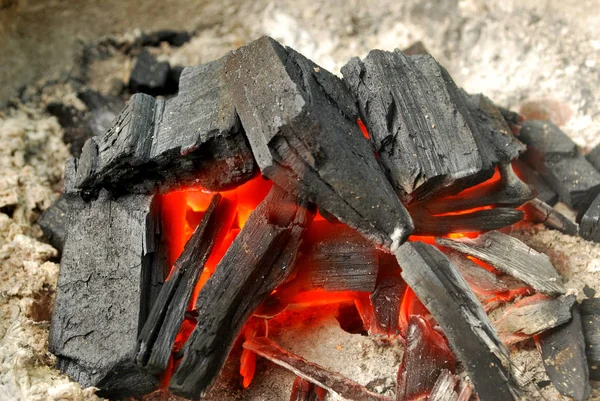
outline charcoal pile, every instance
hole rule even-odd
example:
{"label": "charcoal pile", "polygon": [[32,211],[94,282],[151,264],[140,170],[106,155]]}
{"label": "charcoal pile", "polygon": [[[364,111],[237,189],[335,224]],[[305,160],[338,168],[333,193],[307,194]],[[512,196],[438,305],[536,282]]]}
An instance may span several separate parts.
{"label": "charcoal pile", "polygon": [[[509,234],[511,226],[539,221],[557,230],[593,239],[599,232],[600,173],[559,128],[548,122],[530,121],[499,107],[482,94],[469,94],[456,85],[446,70],[431,55],[373,50],[365,59],[351,58],[339,78],[292,49],[265,36],[211,63],[182,70],[177,95],[166,99],[152,85],[168,80],[169,68],[141,52],[129,85],[137,91],[102,134],[92,133],[99,120],[88,116],[82,119],[87,138],[78,156],[67,161],[62,199],[44,213],[39,222],[47,236],[63,251],[49,346],[61,371],[105,397],[181,397],[198,400],[208,396],[229,360],[236,357],[245,388],[250,385],[263,358],[295,374],[291,400],[317,400],[333,395],[350,400],[520,400],[527,391],[510,357],[510,346],[529,341],[537,343],[550,379],[560,393],[577,400],[587,400],[598,359],[594,352],[598,311],[593,298],[579,305],[549,258]],[[345,309],[343,321],[355,332],[386,339],[402,339],[406,346],[393,386],[380,391],[302,357],[274,341],[268,328],[288,311],[333,304]],[[579,214],[575,222],[553,207],[559,200]]]}

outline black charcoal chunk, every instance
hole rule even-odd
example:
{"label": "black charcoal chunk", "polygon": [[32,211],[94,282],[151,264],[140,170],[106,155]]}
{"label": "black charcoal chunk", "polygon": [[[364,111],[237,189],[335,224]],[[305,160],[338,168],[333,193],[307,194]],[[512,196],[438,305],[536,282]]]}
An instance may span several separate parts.
{"label": "black charcoal chunk", "polygon": [[546,372],[559,393],[576,401],[584,401],[588,399],[591,389],[589,375],[589,369],[585,351],[585,341],[583,333],[582,322],[579,310],[579,305],[575,304],[571,312],[572,316],[571,321],[539,335],[536,339],[541,352]]}
{"label": "black charcoal chunk", "polygon": [[600,381],[600,298],[592,298],[590,299],[584,299],[581,304],[580,308],[583,330],[586,346],[586,354],[589,367],[591,380]]}
{"label": "black charcoal chunk", "polygon": [[362,120],[365,124],[395,189],[406,201],[423,200],[444,193],[455,193],[491,177],[497,162],[509,160],[519,153],[522,145],[517,141],[493,104],[479,96],[472,102],[465,93],[458,89],[447,72],[429,55],[406,56],[401,51],[389,52],[374,50],[363,60],[354,57],[342,70],[345,81],[357,99]]}
{"label": "black charcoal chunk", "polygon": [[422,209],[411,209],[411,213],[415,226],[414,235],[430,235],[439,236],[446,235],[450,233],[463,233],[480,232],[498,229],[509,226],[523,220],[524,216],[524,212],[520,210],[509,208],[492,208],[463,214],[441,215],[432,215]]}
{"label": "black charcoal chunk", "polygon": [[473,256],[490,264],[497,269],[522,281],[540,292],[552,295],[559,295],[566,291],[561,277],[551,263],[547,255],[540,253],[529,247],[517,239],[497,231],[491,231],[481,235],[474,239],[466,238],[451,239],[445,238],[436,238],[436,244],[451,248],[465,254]]}
{"label": "black charcoal chunk", "polygon": [[554,208],[537,198],[535,198],[526,204],[523,208],[529,221],[537,223],[543,223],[546,227],[557,230],[568,235],[577,235],[580,231],[580,225],[564,215]]}
{"label": "black charcoal chunk", "polygon": [[262,203],[253,211],[248,220],[216,268],[215,272],[205,284],[196,300],[197,318],[197,325],[183,348],[183,358],[171,379],[169,388],[174,394],[188,398],[197,399],[203,397],[210,388],[222,368],[235,340],[246,322],[257,307],[280,285],[293,275],[297,252],[301,242],[301,235],[312,219],[312,213],[297,203],[298,199],[274,185],[272,190]]}
{"label": "black charcoal chunk", "polygon": [[411,220],[379,165],[370,145],[364,137],[357,123],[358,113],[352,97],[341,80],[293,50],[282,46],[271,38],[264,37],[231,53],[227,60],[227,79],[234,93],[235,105],[262,173],[290,192],[298,193],[377,243],[389,247],[402,243],[412,230]]}
{"label": "black charcoal chunk", "polygon": [[550,206],[554,206],[558,201],[558,195],[535,170],[531,169],[528,165],[520,160],[515,160],[512,164],[515,171],[518,176],[537,191],[537,198]]}
{"label": "black charcoal chunk", "polygon": [[[135,357],[137,350],[137,336],[145,321],[158,287],[158,277],[162,278],[162,267],[152,261],[156,257],[158,238],[156,234],[158,210],[154,196],[140,195],[130,195],[114,199],[107,191],[101,191],[98,199],[88,203],[77,197],[69,197],[68,232],[63,252],[53,316],[50,329],[49,350],[57,356],[57,366],[65,373],[85,387],[93,386],[100,388],[99,395],[105,397],[120,397],[142,395],[154,389],[158,380],[135,367]],[[161,269],[160,274],[155,274],[154,269]]]}
{"label": "black charcoal chunk", "polygon": [[77,178],[73,189],[84,192],[93,192],[103,187],[115,192],[152,192],[157,189],[166,190],[192,184],[213,190],[220,190],[234,187],[250,179],[255,174],[255,163],[239,122],[229,93],[223,79],[224,58],[204,65],[186,68],[182,74],[179,95],[166,101],[156,99],[144,94],[137,94],[133,96],[110,130],[103,135],[87,140],[77,165]]}
{"label": "black charcoal chunk", "polygon": [[421,242],[409,242],[400,247],[395,254],[402,271],[402,276],[443,330],[455,355],[464,365],[480,398],[487,401],[502,401],[519,399],[520,390],[513,378],[508,351],[499,339],[488,318],[474,294],[453,264],[436,248]]}
{"label": "black charcoal chunk", "polygon": [[78,93],[78,97],[86,106],[91,116],[89,119],[89,125],[94,136],[104,134],[107,130],[111,128],[114,121],[121,111],[125,106],[125,102],[121,97],[113,96],[106,96],[96,91],[90,89],[86,89]]}
{"label": "black charcoal chunk", "polygon": [[572,208],[581,213],[586,210],[594,199],[600,192],[600,174],[585,157],[580,154],[574,142],[562,131],[550,121],[528,120],[523,123],[519,138],[528,145],[528,150],[524,156],[524,160],[541,175],[552,189],[558,193],[560,200]]}
{"label": "black charcoal chunk", "polygon": [[140,39],[140,46],[159,46],[163,41],[174,47],[179,47],[191,40],[192,35],[188,32],[169,29],[164,29],[155,31],[143,33]]}
{"label": "black charcoal chunk", "polygon": [[587,210],[583,215],[580,221],[579,226],[579,233],[582,238],[596,242],[600,242],[600,193]]}
{"label": "black charcoal chunk", "polygon": [[168,94],[168,81],[170,66],[168,62],[160,62],[144,48],[138,56],[130,75],[129,86],[132,93],[143,93],[155,96]]}
{"label": "black charcoal chunk", "polygon": [[40,226],[44,234],[52,246],[62,252],[67,233],[68,209],[68,200],[62,195],[56,202],[41,214],[37,222]]}

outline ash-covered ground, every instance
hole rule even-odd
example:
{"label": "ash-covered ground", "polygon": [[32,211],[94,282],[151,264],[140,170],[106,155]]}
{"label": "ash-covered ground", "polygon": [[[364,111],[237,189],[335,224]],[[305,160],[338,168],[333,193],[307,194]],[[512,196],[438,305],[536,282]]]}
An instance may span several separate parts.
{"label": "ash-covered ground", "polygon": [[[124,46],[134,41],[140,30],[163,28],[192,29],[195,37],[180,48],[165,46],[152,50],[160,58],[174,65],[194,65],[212,60],[266,33],[336,73],[353,56],[363,57],[373,48],[387,49],[404,48],[419,40],[468,92],[482,92],[501,105],[517,109],[527,101],[545,99],[554,104],[549,115],[585,150],[600,142],[600,73],[600,14],[595,0],[535,1],[509,0],[492,4],[475,0],[434,2],[381,0],[376,2],[353,0],[343,2],[273,1],[262,0],[241,2],[229,0],[193,2],[182,0],[135,2],[83,0],[64,2],[0,0],[0,103],[12,105],[0,111],[0,400],[96,400],[93,389],[84,389],[52,369],[53,357],[47,351],[47,329],[58,270],[56,250],[47,245],[35,220],[59,195],[63,165],[69,154],[59,122],[45,111],[48,103],[58,101],[84,109],[68,79],[76,73],[82,40],[89,44],[110,33]],[[377,391],[390,391],[401,356],[399,345],[343,332],[329,315],[318,321],[319,330],[273,331],[279,342],[309,359],[347,375]],[[569,287],[582,299],[585,284],[600,292],[600,245],[535,226],[521,229],[514,234],[537,250],[547,252]],[[281,368],[261,361],[253,387],[244,391],[237,381],[220,380],[209,398],[216,400],[275,400],[288,398],[293,377]],[[88,65],[89,87],[106,94],[127,81],[134,55],[110,48],[107,56]],[[547,380],[534,344],[527,343],[514,350],[513,357],[530,400],[562,400],[551,386],[540,388],[535,384]],[[600,401],[600,390],[596,387],[591,399]],[[236,376],[230,366],[225,375]]]}

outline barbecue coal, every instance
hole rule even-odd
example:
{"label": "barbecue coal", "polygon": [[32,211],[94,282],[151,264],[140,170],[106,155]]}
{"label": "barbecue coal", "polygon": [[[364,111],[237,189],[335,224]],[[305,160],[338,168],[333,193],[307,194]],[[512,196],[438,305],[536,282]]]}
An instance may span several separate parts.
{"label": "barbecue coal", "polygon": [[57,250],[62,251],[64,243],[66,238],[68,226],[68,207],[69,203],[65,196],[61,196],[53,205],[44,211],[38,220],[39,225],[52,246],[54,246]]}
{"label": "barbecue coal", "polygon": [[290,401],[323,401],[327,394],[326,390],[303,378],[299,376],[297,376],[293,384],[292,392],[290,397]]}
{"label": "barbecue coal", "polygon": [[582,238],[596,242],[600,242],[600,194],[599,194],[582,216],[579,225],[579,233]]}
{"label": "barbecue coal", "polygon": [[580,310],[586,347],[586,355],[590,370],[590,378],[593,380],[600,381],[600,298],[592,298],[590,299],[585,299],[582,301]]}

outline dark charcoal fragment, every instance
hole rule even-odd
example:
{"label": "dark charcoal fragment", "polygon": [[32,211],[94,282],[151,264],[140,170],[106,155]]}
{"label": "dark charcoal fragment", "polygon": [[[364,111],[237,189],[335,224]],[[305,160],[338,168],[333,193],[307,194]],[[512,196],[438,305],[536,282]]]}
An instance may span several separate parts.
{"label": "dark charcoal fragment", "polygon": [[586,210],[600,191],[600,174],[585,157],[580,154],[574,142],[562,131],[549,121],[527,120],[523,124],[519,138],[528,145],[528,150],[523,159],[543,177],[553,190],[557,192],[561,201],[581,213]]}
{"label": "dark charcoal fragment", "polygon": [[144,48],[138,56],[130,75],[129,86],[132,93],[145,93],[153,96],[169,94],[168,81],[170,66],[168,62],[159,62]]}
{"label": "dark charcoal fragment", "polygon": [[90,89],[86,89],[78,93],[78,98],[83,101],[91,115],[89,122],[90,127],[94,135],[101,135],[111,128],[114,121],[125,105],[124,101],[121,97],[113,96],[105,96],[100,93]]}
{"label": "dark charcoal fragment", "polygon": [[460,253],[452,250],[446,250],[445,248],[444,252],[449,259],[459,271],[472,290],[478,295],[482,297],[495,295],[507,292],[509,289],[507,285],[493,273],[477,265],[477,264]]}
{"label": "dark charcoal fragment", "polygon": [[415,226],[414,235],[430,235],[437,236],[446,235],[450,233],[464,233],[481,232],[503,228],[511,225],[523,220],[524,216],[524,212],[520,210],[509,208],[495,208],[475,211],[470,213],[447,215],[431,215],[426,210],[419,208],[411,209],[411,213]]}
{"label": "dark charcoal fragment", "polygon": [[362,120],[365,124],[383,164],[387,168],[392,184],[399,194],[407,201],[422,200],[444,193],[455,193],[491,177],[496,163],[509,161],[520,152],[522,145],[516,140],[497,109],[490,101],[482,97],[467,98],[466,94],[458,89],[447,72],[429,55],[406,56],[401,51],[389,52],[374,50],[363,60],[354,57],[342,70],[344,78],[358,102]]}
{"label": "dark charcoal fragment", "polygon": [[62,195],[54,204],[42,213],[37,222],[40,226],[44,234],[52,246],[62,252],[68,229],[67,225],[68,215],[68,200]]}
{"label": "dark charcoal fragment", "polygon": [[290,396],[290,401],[323,401],[327,395],[327,391],[311,382],[299,376],[294,380],[292,392]]}
{"label": "dark charcoal fragment", "polygon": [[114,192],[122,192],[124,187],[133,192],[152,192],[157,188],[168,189],[191,184],[200,185],[207,189],[218,190],[234,187],[250,179],[255,171],[255,163],[236,115],[230,95],[223,80],[223,59],[199,66],[186,68],[182,74],[179,93],[177,97],[164,101],[142,94],[134,95],[109,131],[86,142],[77,166],[77,179],[72,189],[91,193],[101,187],[109,188]]}
{"label": "dark charcoal fragment", "polygon": [[472,391],[471,387],[466,381],[461,381],[459,377],[453,374],[453,373],[446,369],[440,374],[436,381],[430,396],[426,401],[468,401],[471,399]]}
{"label": "dark charcoal fragment", "polygon": [[54,311],[50,331],[49,348],[57,357],[57,367],[85,387],[92,386],[100,388],[99,395],[112,398],[140,395],[152,391],[158,382],[155,378],[139,370],[135,365],[135,357],[137,350],[137,336],[143,325],[157,293],[158,281],[162,279],[162,267],[155,263],[158,239],[156,229],[158,223],[157,208],[152,196],[140,195],[130,195],[114,199],[105,191],[101,191],[97,200],[87,203],[76,197],[69,199],[68,231],[63,253]]}
{"label": "dark charcoal fragment", "polygon": [[410,55],[425,54],[429,54],[429,52],[426,48],[422,41],[417,41],[412,44],[407,48],[401,51],[406,55],[408,56]]}
{"label": "dark charcoal fragment", "polygon": [[600,242],[600,193],[587,210],[583,215],[580,221],[579,226],[579,233],[582,238],[596,242]]}
{"label": "dark charcoal fragment", "polygon": [[171,379],[169,388],[174,393],[183,397],[197,399],[204,396],[218,375],[240,331],[255,309],[270,295],[272,291],[288,279],[294,272],[296,255],[301,242],[301,236],[312,219],[312,214],[299,204],[297,198],[287,194],[277,186],[273,186],[272,190],[262,203],[253,211],[248,220],[216,268],[215,272],[203,287],[196,302],[197,314],[197,324],[185,345],[183,351],[183,359]]}
{"label": "dark charcoal fragment", "polygon": [[492,401],[518,400],[520,391],[512,376],[508,352],[497,336],[495,330],[474,294],[453,264],[436,248],[421,242],[410,242],[401,246],[395,253],[402,271],[402,276],[442,328],[456,357],[463,363],[473,382],[481,400]]}
{"label": "dark charcoal fragment", "polygon": [[442,335],[435,331],[423,316],[412,315],[409,320],[406,341],[406,346],[398,373],[396,401],[415,400],[431,393],[439,375],[446,369],[454,373],[455,367],[455,358],[448,346],[447,342]]}
{"label": "dark charcoal fragment", "polygon": [[189,41],[192,37],[190,33],[185,31],[180,31],[168,29],[162,29],[164,30],[159,30],[142,34],[140,41],[140,46],[159,46],[161,42],[165,42],[174,47],[179,47]]}
{"label": "dark charcoal fragment", "polygon": [[194,289],[215,242],[218,234],[223,228],[220,213],[215,212],[218,204],[220,210],[228,207],[219,203],[228,203],[219,195],[215,195],[194,233],[186,245],[182,253],[175,263],[168,280],[164,283],[138,339],[140,349],[137,358],[138,365],[154,375],[164,371],[167,367],[176,336],[184,319],[186,310]]}
{"label": "dark charcoal fragment", "polygon": [[571,309],[576,300],[574,295],[562,296],[553,299],[543,294],[535,294],[535,295],[522,299],[507,308],[503,313],[499,319],[494,322],[494,326],[498,330],[500,337],[505,344],[513,344],[530,338],[534,335],[538,334],[567,322],[571,320]]}
{"label": "dark charcoal fragment", "polygon": [[558,201],[558,195],[535,170],[531,169],[527,164],[520,160],[516,160],[512,162],[514,170],[518,176],[520,178],[528,184],[532,186],[537,192],[537,198],[549,205],[554,206]]}
{"label": "dark charcoal fragment", "polygon": [[582,322],[579,310],[579,306],[576,302],[572,309],[572,317],[571,321],[548,331],[536,337],[536,341],[541,351],[543,362],[547,373],[557,390],[563,395],[575,401],[586,401],[591,391],[589,379],[589,369],[585,352],[585,341],[583,333]]}
{"label": "dark charcoal fragment", "polygon": [[243,344],[244,348],[250,350],[267,359],[291,371],[300,377],[328,391],[336,394],[346,400],[355,401],[392,401],[391,398],[370,391],[363,386],[337,373],[329,371],[318,365],[305,360],[299,356],[292,353],[265,337],[261,337],[248,341]]}
{"label": "dark charcoal fragment", "polygon": [[527,220],[536,223],[543,223],[546,227],[557,230],[569,235],[578,235],[581,226],[538,198],[535,198],[526,204],[523,208],[526,214]]}
{"label": "dark charcoal fragment", "polygon": [[600,171],[600,144],[594,147],[586,157],[589,162],[596,168],[596,170]]}
{"label": "dark charcoal fragment", "polygon": [[262,173],[287,190],[299,193],[346,224],[354,228],[378,244],[393,248],[403,242],[413,229],[411,219],[389,183],[357,123],[358,114],[353,99],[341,80],[293,50],[282,46],[271,38],[264,37],[231,53],[227,59],[227,79],[234,93],[235,105]]}
{"label": "dark charcoal fragment", "polygon": [[591,380],[600,381],[600,298],[594,298],[590,299],[584,299],[581,304],[580,308],[583,330],[586,346],[586,355],[590,370],[590,376]]}
{"label": "dark charcoal fragment", "polygon": [[538,252],[530,248],[517,239],[497,231],[492,231],[481,235],[474,239],[466,238],[451,239],[443,238],[436,238],[436,243],[475,257],[488,263],[499,270],[516,278],[531,286],[538,291],[552,295],[557,295],[566,292],[561,277],[556,271],[547,255]]}

